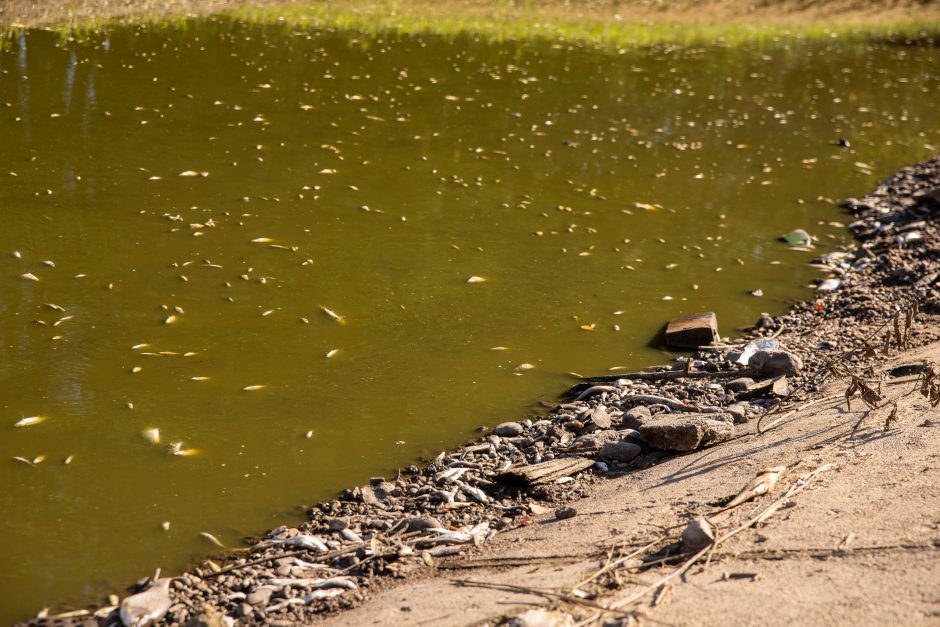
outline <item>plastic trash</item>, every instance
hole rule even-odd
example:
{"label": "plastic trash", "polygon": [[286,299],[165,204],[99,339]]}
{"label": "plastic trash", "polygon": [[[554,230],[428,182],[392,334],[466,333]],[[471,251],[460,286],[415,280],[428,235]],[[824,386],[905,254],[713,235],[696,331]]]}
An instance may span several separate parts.
{"label": "plastic trash", "polygon": [[738,359],[736,363],[744,365],[747,365],[750,359],[757,351],[762,350],[772,351],[780,349],[780,343],[778,340],[771,338],[766,338],[761,340],[749,342],[745,347],[741,355]]}

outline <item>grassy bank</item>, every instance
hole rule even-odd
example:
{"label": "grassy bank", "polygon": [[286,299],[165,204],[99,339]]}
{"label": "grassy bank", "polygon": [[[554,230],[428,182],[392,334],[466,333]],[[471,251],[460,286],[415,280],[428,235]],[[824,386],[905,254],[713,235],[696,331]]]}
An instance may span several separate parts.
{"label": "grassy bank", "polygon": [[782,38],[935,39],[940,35],[940,4],[934,0],[904,4],[881,2],[849,3],[834,0],[805,6],[794,0],[751,2],[747,0],[723,0],[659,2],[648,0],[569,2],[562,0],[511,2],[503,0],[343,0],[294,2],[279,0],[177,0],[173,2],[143,1],[130,6],[111,0],[88,0],[79,4],[65,0],[0,0],[0,23],[8,29],[24,26],[50,28],[64,33],[93,31],[117,22],[156,24],[181,20],[197,15],[217,14],[259,22],[281,22],[301,27],[344,29],[373,34],[392,32],[407,34],[471,35],[494,40],[546,39],[614,48],[663,43],[694,44],[709,42],[738,43],[746,41],[771,41]]}

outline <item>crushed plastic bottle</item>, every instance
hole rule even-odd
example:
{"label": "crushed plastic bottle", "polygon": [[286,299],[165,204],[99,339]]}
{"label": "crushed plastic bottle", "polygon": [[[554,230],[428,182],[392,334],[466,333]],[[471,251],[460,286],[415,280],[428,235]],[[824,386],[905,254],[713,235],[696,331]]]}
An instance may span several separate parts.
{"label": "crushed plastic bottle", "polygon": [[772,351],[780,349],[780,343],[778,340],[771,338],[766,338],[761,340],[749,342],[744,348],[742,353],[736,363],[744,365],[747,365],[751,357],[759,350],[765,350]]}

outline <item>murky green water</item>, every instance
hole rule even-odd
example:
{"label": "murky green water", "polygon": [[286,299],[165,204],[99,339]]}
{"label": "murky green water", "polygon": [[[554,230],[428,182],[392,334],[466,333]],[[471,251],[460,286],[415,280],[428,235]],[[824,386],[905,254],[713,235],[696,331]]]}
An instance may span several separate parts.
{"label": "murky green water", "polygon": [[[664,358],[649,342],[666,319],[682,313],[715,309],[724,333],[809,293],[811,254],[788,251],[774,236],[800,226],[822,238],[822,251],[844,239],[839,209],[816,198],[862,194],[878,178],[940,146],[936,113],[938,50],[797,45],[789,48],[642,51],[618,56],[574,49],[422,39],[386,40],[202,21],[162,32],[117,30],[95,44],[58,45],[49,33],[28,33],[0,55],[0,193],[0,623],[27,617],[45,605],[82,605],[160,567],[171,572],[213,549],[198,532],[209,531],[228,543],[298,517],[297,507],[460,442],[479,425],[518,417],[565,388],[568,370],[594,374],[615,367],[639,367]],[[164,448],[173,441],[199,454],[173,457]],[[161,429],[159,446],[141,436],[148,427]],[[37,414],[47,420],[16,429],[14,422]],[[851,140],[850,150],[831,145],[840,136]],[[340,325],[320,305],[344,317]]]}

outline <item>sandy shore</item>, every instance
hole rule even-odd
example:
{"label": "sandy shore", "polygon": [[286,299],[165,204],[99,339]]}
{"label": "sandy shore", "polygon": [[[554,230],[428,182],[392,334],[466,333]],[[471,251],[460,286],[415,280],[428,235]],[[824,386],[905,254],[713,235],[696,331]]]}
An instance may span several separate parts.
{"label": "sandy shore", "polygon": [[[940,262],[936,247],[940,206],[940,157],[897,173],[866,197],[847,201],[859,247],[819,259],[830,289],[777,318],[763,317],[747,335],[692,354],[690,362],[580,383],[540,420],[505,423],[478,441],[387,478],[376,478],[310,510],[310,520],[297,528],[278,528],[253,541],[249,552],[220,553],[149,591],[124,601],[161,615],[161,624],[306,624],[320,620],[342,624],[626,624],[645,617],[671,624],[930,624],[940,616],[935,574],[940,566],[939,419],[931,405],[940,400],[940,381],[929,364],[940,360]],[[108,606],[54,619],[41,617],[29,624],[118,624],[119,609]],[[771,355],[736,363],[749,342],[764,339],[781,343]],[[703,518],[714,532],[699,545],[681,533],[694,518]],[[534,604],[555,623],[528,622]]]}
{"label": "sandy shore", "polygon": [[487,20],[541,22],[543,26],[582,23],[606,23],[610,25],[671,23],[722,26],[853,26],[864,27],[915,22],[935,26],[940,19],[940,4],[915,0],[853,2],[849,0],[827,0],[809,3],[784,0],[777,2],[754,2],[750,0],[675,0],[667,3],[659,0],[590,0],[574,3],[563,0],[545,0],[538,2],[481,0],[287,0],[0,0],[0,25],[51,26],[71,25],[86,26],[117,19],[156,19],[192,15],[254,12],[270,19],[280,13],[295,21],[350,21],[345,18],[331,20],[330,15],[350,17],[353,24],[366,20],[398,16],[407,21],[411,18],[422,21],[432,31],[436,22],[467,22],[467,30],[474,30]]}

